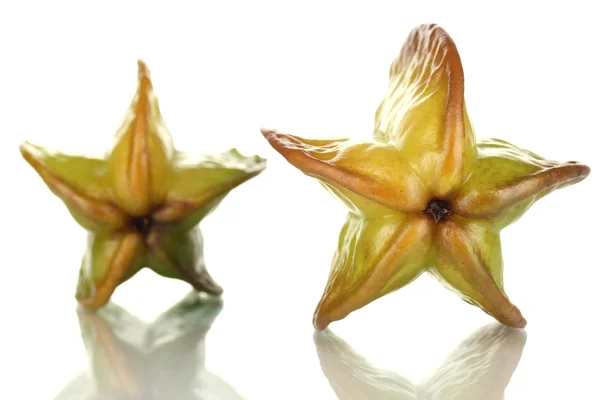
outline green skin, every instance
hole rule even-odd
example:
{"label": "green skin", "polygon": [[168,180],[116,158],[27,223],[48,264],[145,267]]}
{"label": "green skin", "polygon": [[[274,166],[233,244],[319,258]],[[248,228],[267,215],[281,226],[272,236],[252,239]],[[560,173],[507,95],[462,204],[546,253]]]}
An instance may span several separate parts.
{"label": "green skin", "polygon": [[198,389],[225,396],[229,399],[239,399],[243,398],[226,382],[204,369],[204,341],[207,333],[222,307],[221,299],[199,297],[197,293],[192,292],[149,325],[133,317],[112,302],[96,312],[79,308],[78,315],[84,344],[88,352],[91,375],[83,374],[77,377],[59,393],[55,400],[78,398],[87,400],[98,399],[133,400],[144,399],[200,399],[205,397]]}
{"label": "green skin", "polygon": [[203,243],[198,224],[215,209],[231,190],[262,172],[266,165],[265,160],[257,156],[245,157],[235,149],[215,155],[192,156],[175,150],[168,130],[162,118],[146,65],[140,61],[138,88],[122,125],[116,134],[113,148],[104,158],[100,159],[62,154],[27,142],[21,145],[21,153],[55,195],[62,200],[77,223],[88,231],[88,245],[82,261],[76,295],[77,300],[86,307],[94,309],[106,304],[118,286],[146,267],[165,277],[187,281],[195,290],[215,295],[221,294],[222,289],[207,272],[203,256]]}
{"label": "green skin", "polygon": [[294,166],[310,177],[316,178],[328,191],[343,202],[349,209],[347,220],[341,231],[326,287],[314,315],[314,328],[321,330],[373,301],[410,283],[424,272],[430,273],[464,300],[479,307],[505,325],[522,328],[527,324],[519,309],[511,303],[504,291],[502,258],[499,232],[515,221],[536,201],[555,190],[580,182],[590,173],[589,167],[580,163],[551,161],[499,139],[477,141],[465,106],[463,70],[456,46],[447,33],[437,25],[422,25],[412,31],[390,69],[388,90],[375,115],[373,141],[358,142],[345,139],[309,139],[264,128],[262,133],[272,146]]}

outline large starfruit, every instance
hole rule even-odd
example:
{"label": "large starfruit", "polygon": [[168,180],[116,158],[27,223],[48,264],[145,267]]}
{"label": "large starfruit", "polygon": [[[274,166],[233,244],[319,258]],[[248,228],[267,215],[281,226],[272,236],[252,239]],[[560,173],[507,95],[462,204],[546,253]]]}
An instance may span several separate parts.
{"label": "large starfruit", "polygon": [[404,287],[426,270],[466,301],[477,306],[504,324],[515,327],[524,327],[527,321],[505,293],[499,232],[505,227],[514,222],[536,201],[557,189],[577,183],[589,175],[590,167],[576,162],[549,161],[538,155],[498,139],[477,142],[465,105],[463,68],[455,43],[444,29],[434,24],[418,26],[410,34],[390,68],[388,90],[376,113],[372,140],[362,142],[346,139],[309,139],[264,128],[262,133],[273,147],[295,167],[318,180],[349,207],[347,221],[341,231],[328,282],[314,315],[313,323],[318,330],[389,293]]}

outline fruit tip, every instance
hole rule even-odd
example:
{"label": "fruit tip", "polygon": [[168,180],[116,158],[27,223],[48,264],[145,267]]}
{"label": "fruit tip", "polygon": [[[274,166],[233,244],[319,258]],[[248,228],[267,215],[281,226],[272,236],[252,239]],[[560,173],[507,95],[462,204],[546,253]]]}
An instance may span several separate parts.
{"label": "fruit tip", "polygon": [[573,178],[571,179],[571,183],[577,183],[582,181],[588,177],[591,172],[591,168],[587,165],[578,162],[572,161],[571,161],[566,164],[576,167],[573,171]]}
{"label": "fruit tip", "polygon": [[141,82],[146,81],[150,84],[150,71],[147,65],[142,59],[138,59],[138,80]]}
{"label": "fruit tip", "polygon": [[29,147],[31,145],[28,141],[24,141],[20,143],[19,148],[20,152],[22,153],[26,151],[27,147]]}
{"label": "fruit tip", "polygon": [[313,318],[313,326],[317,332],[322,332],[327,329],[329,325],[332,322],[327,319],[317,310],[314,315]]}
{"label": "fruit tip", "polygon": [[591,172],[591,168],[587,165],[583,164],[581,165],[582,173],[583,174],[581,174],[584,178],[588,176]]}
{"label": "fruit tip", "polygon": [[526,327],[527,323],[527,321],[519,309],[515,306],[514,306],[512,314],[508,316],[505,320],[501,321],[502,322],[506,325],[512,327],[521,329]]}
{"label": "fruit tip", "polygon": [[277,131],[274,129],[266,128],[264,127],[260,129],[260,132],[265,136],[266,136],[272,133],[276,133]]}
{"label": "fruit tip", "polygon": [[25,159],[29,161],[32,156],[33,158],[35,151],[36,153],[36,149],[34,145],[28,141],[24,141],[19,145],[19,149],[20,153]]}

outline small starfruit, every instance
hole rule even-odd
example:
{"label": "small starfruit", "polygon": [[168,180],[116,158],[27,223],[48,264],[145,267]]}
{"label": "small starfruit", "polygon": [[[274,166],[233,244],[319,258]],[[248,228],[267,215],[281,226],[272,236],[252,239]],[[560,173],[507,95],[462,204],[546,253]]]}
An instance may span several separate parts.
{"label": "small starfruit", "polygon": [[165,277],[183,280],[199,291],[214,295],[221,295],[222,289],[207,272],[203,256],[203,240],[198,225],[201,220],[212,212],[231,190],[265,170],[265,160],[258,156],[245,157],[235,149],[216,155],[191,156],[175,150],[170,133],[161,115],[158,100],[153,90],[149,71],[144,62],[138,61],[138,87],[122,124],[116,133],[112,148],[103,159],[68,155],[26,142],[20,146],[21,155],[32,166],[52,192],[62,200],[77,223],[88,231],[88,244],[82,262],[76,292],[77,301],[89,308],[97,308],[106,304],[118,286],[146,266]]}
{"label": "small starfruit", "polygon": [[580,182],[590,173],[589,167],[576,162],[549,161],[531,152],[497,139],[477,141],[465,106],[463,69],[456,45],[446,31],[434,24],[418,26],[410,34],[390,68],[388,90],[376,113],[372,141],[359,142],[347,139],[308,139],[263,128],[262,133],[274,148],[294,166],[307,175],[317,179],[350,209],[339,237],[339,244],[334,256],[328,282],[314,315],[313,324],[319,330],[389,293],[404,287],[426,270],[468,302],[479,307],[502,323],[514,327],[523,327],[527,324],[520,311],[505,294],[499,232],[505,227],[514,222],[536,201],[555,190]]}

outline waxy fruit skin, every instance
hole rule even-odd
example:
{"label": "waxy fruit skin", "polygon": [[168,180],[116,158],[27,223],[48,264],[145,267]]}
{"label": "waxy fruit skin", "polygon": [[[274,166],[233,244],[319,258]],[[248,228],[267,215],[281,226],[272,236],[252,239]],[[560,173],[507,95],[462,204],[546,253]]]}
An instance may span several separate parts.
{"label": "waxy fruit skin", "polygon": [[429,24],[419,26],[412,31],[390,68],[388,90],[376,113],[372,141],[359,142],[346,139],[307,139],[269,129],[260,130],[273,147],[294,166],[315,179],[350,208],[347,220],[340,234],[327,285],[314,314],[313,324],[318,331],[377,299],[408,284],[426,270],[467,302],[479,307],[505,325],[522,328],[527,324],[519,309],[511,303],[504,290],[499,232],[505,227],[514,222],[535,202],[552,191],[581,181],[590,173],[589,167],[576,162],[550,161],[504,141],[495,139],[477,142],[465,106],[463,69],[455,43],[440,26]]}
{"label": "waxy fruit skin", "polygon": [[76,293],[77,300],[86,307],[94,309],[105,305],[117,287],[137,273],[141,268],[148,267],[163,276],[187,281],[195,290],[218,296],[223,290],[211,277],[206,269],[203,256],[203,241],[198,225],[203,218],[213,211],[231,190],[264,170],[266,161],[258,156],[246,157],[234,149],[216,155],[190,156],[175,149],[169,132],[160,112],[158,100],[153,90],[149,71],[144,62],[138,61],[138,88],[121,126],[116,134],[112,149],[101,159],[67,155],[26,142],[20,146],[21,154],[39,175],[53,193],[62,200],[76,221],[88,231],[88,245],[82,261]]}

